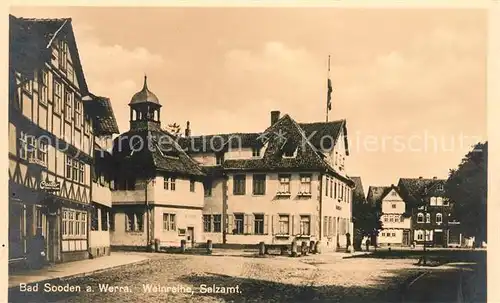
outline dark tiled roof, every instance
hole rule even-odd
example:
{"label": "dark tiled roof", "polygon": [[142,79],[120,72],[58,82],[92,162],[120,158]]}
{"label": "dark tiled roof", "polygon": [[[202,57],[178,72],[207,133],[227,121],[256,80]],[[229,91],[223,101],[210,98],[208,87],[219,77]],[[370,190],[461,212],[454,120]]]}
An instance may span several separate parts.
{"label": "dark tiled roof", "polygon": [[413,203],[420,203],[422,197],[426,194],[430,194],[432,190],[437,190],[436,184],[444,184],[445,180],[439,179],[417,178],[400,178],[398,185],[401,190],[402,198],[406,201]]}
{"label": "dark tiled roof", "polygon": [[344,131],[345,138],[339,138],[345,140],[346,152],[348,156],[347,130],[346,129],[346,120],[339,120],[337,121],[325,122],[303,123],[299,123],[299,125],[305,132],[306,136],[313,145],[314,146],[319,149],[328,149],[332,147],[328,144],[331,144],[335,145],[341,131]]}
{"label": "dark tiled roof", "polygon": [[179,138],[179,145],[189,153],[219,152],[226,151],[231,148],[234,149],[262,146],[262,143],[259,139],[260,133],[232,133],[230,134],[209,135],[203,136],[194,136]]}
{"label": "dark tiled roof", "polygon": [[367,201],[368,203],[372,205],[376,205],[381,202],[384,197],[391,191],[393,187],[389,186],[370,186],[368,190]]}
{"label": "dark tiled roof", "polygon": [[95,135],[107,135],[118,134],[119,132],[117,123],[110,100],[109,98],[92,95],[92,100],[84,101],[85,112],[91,116],[93,121]]}
{"label": "dark tiled roof", "polygon": [[65,37],[74,60],[74,64],[75,74],[79,82],[82,93],[85,94],[88,92],[87,84],[85,80],[73,31],[71,18],[49,19],[20,18],[10,15],[9,17],[10,27],[10,52],[9,50],[11,68],[13,68],[29,78],[33,77],[33,72],[44,67],[45,62],[50,62],[51,58],[51,50],[50,45],[56,36]]}
{"label": "dark tiled roof", "polygon": [[204,174],[198,163],[188,156],[176,142],[174,137],[166,131],[160,130],[141,130],[139,131],[130,131],[121,135],[114,140],[113,154],[118,163],[123,163],[120,161],[125,161],[126,165],[141,167],[144,169],[149,168],[166,171],[172,173],[183,175],[198,176],[203,176]]}

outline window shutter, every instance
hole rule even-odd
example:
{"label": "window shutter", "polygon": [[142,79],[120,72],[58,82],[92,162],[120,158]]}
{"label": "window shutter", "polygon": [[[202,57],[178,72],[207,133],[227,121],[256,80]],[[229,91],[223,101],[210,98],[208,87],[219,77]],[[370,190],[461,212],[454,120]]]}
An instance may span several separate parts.
{"label": "window shutter", "polygon": [[279,215],[275,214],[276,215],[272,215],[272,235],[273,233],[275,235],[279,233]]}
{"label": "window shutter", "polygon": [[253,228],[252,230],[253,224],[253,214],[245,214],[245,219],[244,217],[245,223],[245,233],[248,234],[253,234]]}
{"label": "window shutter", "polygon": [[269,215],[264,215],[264,234],[269,234],[268,226],[269,224],[268,225],[269,221]]}
{"label": "window shutter", "polygon": [[292,220],[293,228],[293,235],[297,235],[300,234],[300,216],[298,215],[293,215],[293,222]]}
{"label": "window shutter", "polygon": [[233,234],[234,224],[234,215],[232,214],[227,214],[229,215],[226,215],[227,220],[226,222],[228,231],[227,229],[227,232],[229,234]]}

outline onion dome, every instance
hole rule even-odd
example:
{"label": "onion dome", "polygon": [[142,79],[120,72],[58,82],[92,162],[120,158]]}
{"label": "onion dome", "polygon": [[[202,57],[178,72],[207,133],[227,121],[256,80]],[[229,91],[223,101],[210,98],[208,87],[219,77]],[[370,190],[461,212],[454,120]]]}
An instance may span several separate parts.
{"label": "onion dome", "polygon": [[147,76],[144,76],[144,84],[142,90],[138,92],[133,96],[129,105],[143,103],[153,103],[157,104],[161,106],[158,99],[156,95],[148,89],[147,84]]}

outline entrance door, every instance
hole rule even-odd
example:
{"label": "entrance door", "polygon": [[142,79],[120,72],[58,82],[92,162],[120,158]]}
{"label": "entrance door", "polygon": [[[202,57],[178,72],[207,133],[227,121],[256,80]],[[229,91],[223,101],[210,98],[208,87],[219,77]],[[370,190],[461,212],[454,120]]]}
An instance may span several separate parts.
{"label": "entrance door", "polygon": [[195,242],[194,235],[194,228],[192,227],[188,227],[187,230],[187,243],[190,243],[191,245],[191,247],[193,247]]}
{"label": "entrance door", "polygon": [[410,244],[410,236],[409,231],[405,230],[403,232],[403,238],[402,245],[405,246],[409,246]]}
{"label": "entrance door", "polygon": [[46,246],[47,260],[52,263],[56,262],[57,258],[57,235],[58,237],[57,230],[57,223],[56,219],[57,217],[53,215],[48,215],[46,220],[47,224],[46,241]]}
{"label": "entrance door", "polygon": [[434,231],[434,245],[437,246],[444,246],[444,233],[441,231]]}

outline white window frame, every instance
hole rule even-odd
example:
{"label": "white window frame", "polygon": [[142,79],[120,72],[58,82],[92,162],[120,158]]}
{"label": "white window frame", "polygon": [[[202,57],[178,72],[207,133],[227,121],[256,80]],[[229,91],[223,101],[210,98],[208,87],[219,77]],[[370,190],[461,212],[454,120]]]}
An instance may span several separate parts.
{"label": "white window frame", "polygon": [[64,111],[65,121],[70,122],[73,118],[74,115],[73,110],[73,104],[74,96],[73,92],[66,88],[64,94]]}
{"label": "white window frame", "polygon": [[[163,230],[166,231],[175,231],[177,230],[176,221],[176,214],[172,213],[163,213]],[[211,218],[210,221],[211,223]]]}
{"label": "white window frame", "polygon": [[438,224],[442,224],[443,220],[443,217],[441,213],[437,213],[436,216],[436,223]]}
{"label": "white window frame", "polygon": [[312,176],[309,174],[305,175],[300,175],[300,188],[299,190],[301,194],[306,195],[311,195],[312,193]]}
{"label": "white window frame", "polygon": [[417,223],[424,223],[425,221],[425,217],[423,213],[418,213],[417,216]]}
{"label": "white window frame", "polygon": [[426,218],[425,222],[427,223],[431,223],[431,214],[430,213],[426,213],[425,218]]}
{"label": "white window frame", "polygon": [[311,235],[311,216],[309,215],[301,215],[300,218],[300,225],[299,223],[300,231],[300,235]]}
{"label": "white window frame", "polygon": [[63,103],[62,105],[63,95],[63,85],[59,81],[55,80],[53,82],[54,87],[53,96],[53,112],[59,115],[62,113],[62,109]]}
{"label": "white window frame", "polygon": [[281,194],[291,194],[291,175],[280,175],[278,176],[279,180],[279,184],[278,193]]}
{"label": "white window frame", "polygon": [[[279,234],[285,235],[289,235],[290,233],[290,215],[286,214],[280,214],[278,220],[278,226]],[[285,227],[286,225],[286,229]]]}
{"label": "white window frame", "polygon": [[23,159],[28,159],[28,139],[27,139],[29,135],[25,132],[21,131],[18,139],[19,145],[19,157]]}

